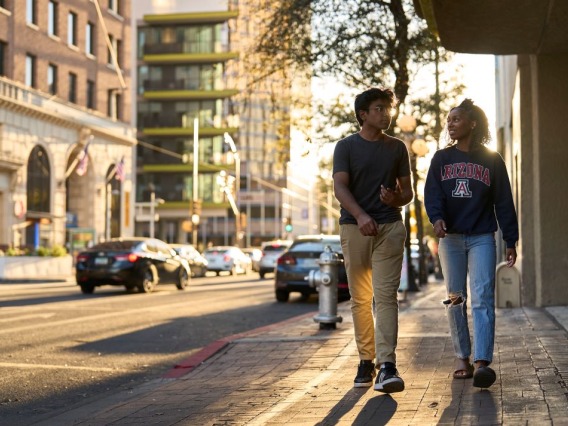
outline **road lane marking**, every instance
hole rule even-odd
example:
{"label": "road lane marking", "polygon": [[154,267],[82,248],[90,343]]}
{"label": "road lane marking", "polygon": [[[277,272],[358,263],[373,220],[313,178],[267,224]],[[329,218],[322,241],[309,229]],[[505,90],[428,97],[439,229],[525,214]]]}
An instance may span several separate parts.
{"label": "road lane marking", "polygon": [[40,369],[56,369],[79,370],[87,371],[106,372],[128,372],[132,370],[121,369],[117,368],[93,367],[75,366],[65,365],[37,364],[15,363],[10,363],[0,362],[0,367],[9,368],[17,368]]}
{"label": "road lane marking", "polygon": [[34,319],[38,318],[45,319],[49,318],[55,315],[55,313],[40,313],[36,314],[31,314],[27,315],[15,316],[13,317],[0,319],[0,323],[5,322],[18,321],[25,320]]}
{"label": "road lane marking", "polygon": [[[36,323],[24,326],[10,328],[4,329],[0,329],[0,335],[4,334],[15,333],[31,330],[35,331],[41,328],[50,327],[50,328],[65,325],[77,323],[85,323],[94,321],[100,319],[106,319],[114,317],[127,317],[132,313],[133,318],[136,313],[158,311],[167,312],[169,308],[188,307],[188,301],[185,300],[181,302],[126,310],[118,310],[92,315],[88,315],[69,319],[50,322]],[[210,312],[216,312],[219,305],[224,306],[227,302],[224,300],[208,303],[206,310],[195,312],[187,312],[184,317],[191,317],[200,316]],[[106,299],[98,299],[99,302],[106,302]],[[264,294],[260,290],[259,294]],[[252,295],[252,292],[246,296]],[[246,306],[250,306],[249,302]]]}

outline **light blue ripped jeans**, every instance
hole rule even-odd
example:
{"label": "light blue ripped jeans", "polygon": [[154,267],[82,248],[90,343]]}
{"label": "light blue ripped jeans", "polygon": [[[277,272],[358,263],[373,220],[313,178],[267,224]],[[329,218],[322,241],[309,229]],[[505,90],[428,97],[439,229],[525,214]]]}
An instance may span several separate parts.
{"label": "light blue ripped jeans", "polygon": [[463,359],[471,356],[471,342],[468,323],[467,302],[468,302],[467,277],[469,271],[469,282],[473,320],[474,361],[484,360],[490,363],[493,358],[495,327],[495,286],[496,246],[494,233],[473,235],[450,234],[439,240],[439,256],[448,294],[446,305],[452,340],[456,356]]}

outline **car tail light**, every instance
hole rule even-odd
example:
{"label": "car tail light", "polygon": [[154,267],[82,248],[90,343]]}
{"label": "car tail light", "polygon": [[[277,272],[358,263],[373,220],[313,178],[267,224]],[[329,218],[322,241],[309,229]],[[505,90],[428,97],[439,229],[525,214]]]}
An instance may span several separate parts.
{"label": "car tail light", "polygon": [[133,253],[129,253],[127,254],[123,254],[115,256],[115,259],[118,261],[127,261],[133,263],[134,263],[138,260],[139,256],[137,254]]}
{"label": "car tail light", "polygon": [[79,254],[76,259],[77,264],[78,263],[85,262],[88,260],[88,255],[84,254]]}
{"label": "car tail light", "polygon": [[226,254],[223,257],[223,261],[226,262],[230,262],[231,260],[231,256]]}
{"label": "car tail light", "polygon": [[297,261],[296,263],[296,258],[289,254],[284,254],[278,258],[277,263],[279,265],[296,265]]}

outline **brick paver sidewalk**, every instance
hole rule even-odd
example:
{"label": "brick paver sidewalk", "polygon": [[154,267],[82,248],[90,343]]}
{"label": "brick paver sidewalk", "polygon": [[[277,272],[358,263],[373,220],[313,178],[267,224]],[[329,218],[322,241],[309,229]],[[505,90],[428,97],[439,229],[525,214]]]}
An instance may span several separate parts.
{"label": "brick paver sidewalk", "polygon": [[568,370],[568,334],[543,309],[499,309],[497,315],[496,353],[493,366],[498,376],[497,382],[488,390],[473,389],[471,380],[452,380],[454,360],[444,307],[440,303],[445,293],[442,284],[432,283],[401,305],[398,355],[398,368],[407,385],[404,392],[388,395],[370,389],[352,388],[358,362],[348,301],[338,308],[344,320],[335,331],[320,330],[310,317],[267,329],[260,329],[229,343],[205,362],[182,377],[157,381],[131,395],[122,395],[70,411],[42,423],[48,425],[377,425],[432,425],[436,424],[509,425],[568,425],[568,392],[566,385]]}

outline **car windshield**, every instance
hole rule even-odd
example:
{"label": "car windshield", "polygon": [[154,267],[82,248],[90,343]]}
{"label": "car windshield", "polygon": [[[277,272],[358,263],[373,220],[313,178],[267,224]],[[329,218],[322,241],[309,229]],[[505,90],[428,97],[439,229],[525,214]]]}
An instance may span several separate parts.
{"label": "car windshield", "polygon": [[283,245],[268,245],[270,246],[265,246],[263,249],[264,252],[268,252],[281,251],[286,250],[287,247]]}
{"label": "car windshield", "polygon": [[297,242],[288,250],[294,252],[323,252],[325,247],[329,245],[334,252],[341,252],[341,246],[339,241],[303,241]]}
{"label": "car windshield", "polygon": [[206,250],[205,254],[214,254],[212,255],[219,254],[223,254],[228,252],[228,250],[224,249],[226,250],[220,249],[222,250],[216,249],[210,249]]}

